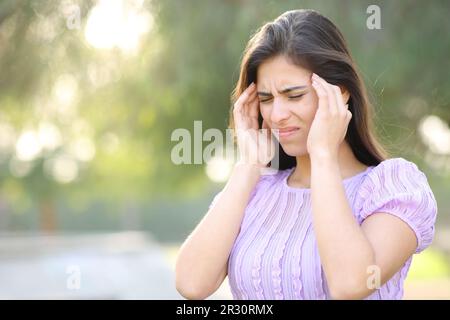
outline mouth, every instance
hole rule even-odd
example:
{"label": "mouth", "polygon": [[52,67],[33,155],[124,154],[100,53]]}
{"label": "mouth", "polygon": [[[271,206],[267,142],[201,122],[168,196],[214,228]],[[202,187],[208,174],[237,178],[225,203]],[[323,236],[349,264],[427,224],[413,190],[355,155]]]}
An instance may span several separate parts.
{"label": "mouth", "polygon": [[297,127],[288,127],[284,128],[279,128],[278,131],[278,135],[280,138],[284,138],[289,137],[295,134],[301,128]]}

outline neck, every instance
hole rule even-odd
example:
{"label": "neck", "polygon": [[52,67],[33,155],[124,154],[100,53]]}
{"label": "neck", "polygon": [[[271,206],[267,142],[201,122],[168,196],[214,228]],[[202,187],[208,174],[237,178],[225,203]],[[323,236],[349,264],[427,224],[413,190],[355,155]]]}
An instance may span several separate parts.
{"label": "neck", "polygon": [[[350,147],[345,140],[340,146],[337,159],[341,174],[343,180],[365,170],[368,167],[362,163],[355,157],[353,152]],[[310,157],[308,153],[304,154],[306,155],[296,156],[296,162],[297,164],[295,169],[289,178],[289,183],[293,185],[305,187],[310,187],[311,168],[311,161]]]}

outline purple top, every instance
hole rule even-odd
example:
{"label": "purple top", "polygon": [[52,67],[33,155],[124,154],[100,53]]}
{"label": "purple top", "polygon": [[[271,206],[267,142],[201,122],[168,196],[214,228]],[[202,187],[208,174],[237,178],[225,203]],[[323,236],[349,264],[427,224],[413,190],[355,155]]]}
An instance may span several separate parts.
{"label": "purple top", "polygon": [[[252,192],[241,225],[240,231],[235,241],[230,255],[228,267],[228,277],[233,299],[331,299],[322,267],[312,223],[311,200],[311,189],[289,187],[286,179],[295,168],[279,171],[273,175],[262,175]],[[382,161],[379,165],[369,167],[363,172],[342,181],[355,218],[360,224],[374,212],[385,212],[397,216],[410,226],[418,240],[418,246],[415,253],[419,253],[431,244],[434,236],[434,228],[437,212],[437,204],[426,177],[415,164],[402,158],[393,158]],[[364,299],[401,299],[403,295],[403,284],[412,260],[411,256],[398,272],[380,288]],[[217,200],[217,194],[211,205]]]}

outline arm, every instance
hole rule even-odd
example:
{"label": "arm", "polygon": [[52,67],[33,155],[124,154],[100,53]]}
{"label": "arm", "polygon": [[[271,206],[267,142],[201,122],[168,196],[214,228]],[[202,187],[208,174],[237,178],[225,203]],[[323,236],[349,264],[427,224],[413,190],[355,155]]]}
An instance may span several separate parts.
{"label": "arm", "polygon": [[332,297],[339,299],[360,299],[369,295],[377,289],[368,285],[368,279],[371,274],[370,266],[376,266],[376,270],[380,270],[380,286],[394,275],[414,252],[417,246],[417,241],[414,233],[405,222],[394,216],[386,213],[376,213],[367,218],[360,227],[354,216],[346,196],[342,182],[337,161],[327,157],[317,157],[311,159],[312,167],[311,177],[313,222],[321,260]]}
{"label": "arm", "polygon": [[250,195],[258,181],[262,170],[274,156],[275,148],[271,133],[263,122],[264,131],[260,133],[258,120],[259,110],[259,101],[257,95],[256,86],[253,82],[240,96],[234,105],[233,111],[238,147],[241,157],[238,163],[234,168],[230,178],[214,206],[212,206],[205,216],[181,247],[176,263],[176,288],[184,297],[192,299],[204,299],[217,290],[227,274],[228,259],[235,240],[239,232],[245,209],[248,203]]}
{"label": "arm", "polygon": [[251,193],[259,178],[260,172],[258,166],[246,165],[236,165],[230,178],[214,206],[209,211],[181,247],[176,264],[176,289],[187,299],[204,299],[217,290],[227,274],[227,262],[233,244],[238,234],[245,209]]}
{"label": "arm", "polygon": [[364,220],[360,227],[354,217],[346,196],[341,177],[338,162],[338,149],[345,137],[352,114],[347,103],[350,96],[347,90],[338,86],[330,84],[316,74],[313,74],[311,80],[318,98],[318,108],[308,135],[307,146],[311,161],[311,176],[313,224],[317,240],[319,253],[330,291],[333,298],[342,299],[359,299],[370,295],[374,290],[368,280],[373,267],[379,271],[379,285],[383,284],[395,274],[412,254],[417,246],[416,238],[413,230],[404,222],[392,215],[376,212]]}

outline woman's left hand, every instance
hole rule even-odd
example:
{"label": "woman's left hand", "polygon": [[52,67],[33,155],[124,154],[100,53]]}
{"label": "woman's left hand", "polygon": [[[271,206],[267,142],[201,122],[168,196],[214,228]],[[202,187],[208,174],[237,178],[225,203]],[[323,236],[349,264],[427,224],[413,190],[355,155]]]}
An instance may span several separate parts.
{"label": "woman's left hand", "polygon": [[321,156],[332,157],[337,159],[339,147],[345,137],[349,123],[351,119],[352,115],[344,101],[340,88],[327,82],[314,73],[312,74],[312,84],[318,96],[318,107],[307,138],[307,150],[311,157]]}

